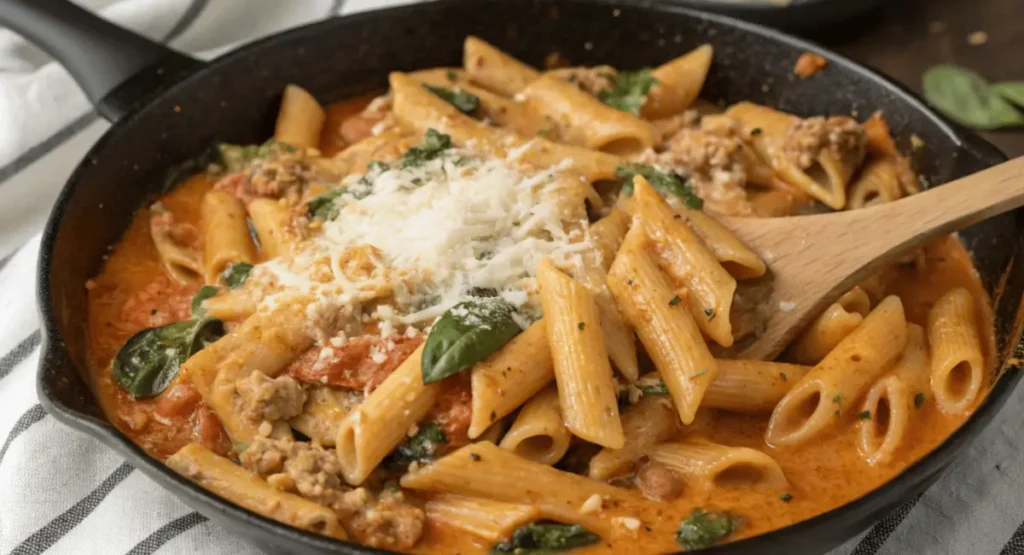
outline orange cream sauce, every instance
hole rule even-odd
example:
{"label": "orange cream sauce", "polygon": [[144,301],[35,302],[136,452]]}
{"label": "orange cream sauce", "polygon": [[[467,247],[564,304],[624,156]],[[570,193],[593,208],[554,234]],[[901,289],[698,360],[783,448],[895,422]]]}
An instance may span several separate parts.
{"label": "orange cream sauce", "polygon": [[[859,408],[845,410],[842,423],[830,435],[793,449],[773,449],[763,441],[769,415],[751,416],[709,411],[701,414],[685,435],[705,438],[728,445],[747,446],[763,450],[779,462],[789,481],[792,499],[786,503],[777,495],[738,490],[686,491],[674,502],[605,508],[602,518],[633,517],[642,521],[636,532],[617,525],[600,543],[572,553],[672,552],[679,549],[674,538],[680,522],[695,508],[723,510],[743,516],[743,523],[730,540],[749,537],[804,520],[855,499],[884,484],[911,463],[931,451],[967,418],[942,414],[929,399],[913,417],[907,440],[889,464],[870,466],[859,456],[853,425]],[[133,399],[113,379],[110,364],[122,344],[140,329],[188,318],[189,302],[199,285],[188,287],[175,284],[164,275],[148,230],[149,210],[141,208],[120,243],[114,247],[100,275],[89,282],[89,341],[90,381],[111,421],[153,456],[163,459],[195,438],[199,424],[195,414],[160,420],[154,418],[155,399]],[[955,238],[945,238],[926,247],[914,263],[895,268],[884,278],[884,291],[901,296],[909,320],[924,325],[929,307],[939,295],[956,286],[966,286],[980,301],[979,326],[986,338],[987,362],[991,367],[995,360],[992,318],[987,296],[964,248]],[[461,554],[485,552],[491,546],[483,540],[430,521],[416,549],[416,553]],[[199,226],[199,200],[214,184],[210,177],[198,174],[161,199],[178,221]],[[347,146],[340,129],[343,121],[363,108],[368,98],[328,109],[328,120],[321,147],[328,154]]]}

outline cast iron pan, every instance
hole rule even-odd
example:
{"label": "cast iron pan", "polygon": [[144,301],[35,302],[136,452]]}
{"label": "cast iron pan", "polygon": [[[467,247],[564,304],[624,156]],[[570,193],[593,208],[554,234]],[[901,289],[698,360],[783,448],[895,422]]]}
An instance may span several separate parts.
{"label": "cast iron pan", "polygon": [[864,13],[880,4],[880,0],[791,0],[783,5],[766,0],[660,0],[667,3],[673,3],[714,12],[766,25],[792,30],[807,31],[827,25],[838,23]]}
{"label": "cast iron pan", "polygon": [[[98,272],[109,247],[119,239],[137,208],[160,193],[214,142],[256,143],[270,136],[282,88],[292,82],[305,86],[324,103],[385,88],[387,71],[459,64],[463,37],[474,33],[536,66],[554,49],[579,65],[606,63],[627,69],[654,65],[708,41],[715,45],[715,61],[703,95],[717,102],[750,100],[803,114],[867,114],[882,108],[907,153],[909,136],[915,132],[928,146],[915,162],[928,183],[940,184],[1002,161],[1004,156],[987,142],[953,129],[904,89],[846,59],[780,33],[722,17],[674,7],[576,0],[445,0],[324,21],[265,39],[207,64],[176,54],[97,18],[63,0],[0,0],[0,22],[26,35],[68,66],[101,112],[115,124],[90,151],[61,192],[43,235],[38,273],[38,299],[45,336],[37,383],[41,402],[55,418],[102,441],[167,490],[220,525],[266,550],[297,553],[381,553],[302,532],[249,512],[205,492],[146,455],[104,419],[81,375],[85,360],[86,294],[83,283]],[[1021,377],[1016,368],[1006,370],[972,418],[936,450],[884,486],[854,502],[785,529],[710,549],[706,553],[820,553],[859,533],[895,507],[927,488],[994,416]],[[990,292],[1005,278],[995,299],[1000,360],[1008,360],[1020,336],[1016,318],[1024,287],[1024,213],[1017,211],[983,222],[961,233]],[[792,67],[800,52],[811,50],[831,60],[827,70],[806,81],[793,79]]]}

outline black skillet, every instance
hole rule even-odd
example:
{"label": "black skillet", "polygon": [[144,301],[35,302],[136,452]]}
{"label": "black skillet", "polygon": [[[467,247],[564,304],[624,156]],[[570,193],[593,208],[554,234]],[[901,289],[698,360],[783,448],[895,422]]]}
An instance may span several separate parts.
{"label": "black skillet", "polygon": [[[135,209],[162,192],[215,142],[256,143],[271,135],[282,87],[294,81],[326,103],[385,87],[387,71],[459,64],[463,37],[474,33],[536,66],[555,49],[573,62],[633,68],[657,64],[707,41],[715,45],[715,61],[703,95],[719,103],[750,100],[802,114],[858,114],[862,117],[882,108],[907,153],[910,134],[917,134],[927,146],[914,161],[927,183],[939,184],[1005,160],[998,150],[975,136],[955,130],[904,89],[850,61],[805,42],[750,24],[680,8],[575,0],[454,0],[408,6],[320,22],[265,39],[204,65],[116,27],[62,0],[0,0],[0,23],[21,32],[67,65],[100,112],[115,124],[89,152],[61,192],[43,235],[38,280],[38,298],[45,339],[38,377],[40,401],[55,418],[104,442],[167,490],[226,529],[274,552],[317,553],[381,553],[302,532],[249,512],[205,492],[149,457],[105,420],[83,379],[86,308],[85,280],[99,272],[105,254],[127,228]],[[1020,379],[1020,371],[1013,367],[1004,372],[974,416],[937,449],[884,486],[858,500],[811,519],[768,534],[710,549],[706,553],[820,553],[859,533],[888,512],[932,484],[962,448],[988,424]],[[961,233],[987,286],[994,293],[1000,361],[1008,360],[1021,334],[1016,319],[1024,287],[1024,213],[1017,211],[981,223]],[[806,81],[793,78],[794,59],[808,49],[831,60],[827,70]]]}
{"label": "black skillet", "polygon": [[784,4],[766,0],[661,0],[667,3],[673,3],[714,12],[769,26],[795,31],[809,31],[849,19],[866,12],[880,4],[880,0],[790,0]]}

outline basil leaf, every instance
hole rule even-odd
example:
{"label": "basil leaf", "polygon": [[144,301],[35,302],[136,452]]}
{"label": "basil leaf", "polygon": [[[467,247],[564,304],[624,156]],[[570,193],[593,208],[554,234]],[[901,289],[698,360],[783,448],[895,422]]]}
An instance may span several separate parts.
{"label": "basil leaf", "polygon": [[924,95],[930,104],[958,123],[976,129],[993,129],[1003,127],[1024,125],[1024,115],[1014,109],[1012,105],[997,94],[981,76],[972,71],[952,65],[938,65],[930,68],[923,74],[922,83]]}
{"label": "basil leaf", "polygon": [[203,285],[194,296],[191,302],[191,312],[194,317],[201,317],[205,312],[202,307],[202,302],[218,294],[218,290],[215,286]]}
{"label": "basil leaf", "polygon": [[390,165],[384,162],[372,161],[367,166],[365,174],[354,184],[348,187],[333,189],[309,200],[307,204],[307,211],[310,217],[317,218],[327,221],[332,221],[338,217],[339,213],[336,201],[341,195],[347,193],[357,200],[362,199],[372,194],[374,181],[383,173],[391,169]]}
{"label": "basil leaf", "polygon": [[451,140],[450,136],[440,133],[430,127],[425,133],[423,142],[418,146],[410,148],[402,158],[400,168],[408,168],[417,167],[428,161],[436,158],[447,149],[451,148]]}
{"label": "basil leaf", "polygon": [[1014,82],[1007,82],[997,83],[991,86],[992,91],[1019,107],[1024,108],[1024,81],[1018,81]]}
{"label": "basil leaf", "polygon": [[415,435],[403,441],[389,457],[388,466],[392,468],[405,469],[413,462],[430,463],[440,454],[442,448],[447,445],[448,439],[436,422],[427,422],[419,425],[419,429]]}
{"label": "basil leaf", "polygon": [[706,511],[702,509],[695,509],[687,518],[682,521],[677,532],[677,543],[686,550],[703,549],[714,545],[734,532],[740,523],[739,517],[733,515]]}
{"label": "basil leaf", "polygon": [[556,523],[532,523],[521,527],[514,531],[509,540],[496,544],[491,550],[491,555],[505,554],[528,555],[540,555],[564,551],[593,544],[600,541],[600,537],[579,525],[572,525]]}
{"label": "basil leaf", "polygon": [[622,193],[628,196],[633,194],[633,178],[638,175],[644,177],[661,195],[671,194],[683,200],[688,207],[695,210],[700,210],[703,206],[703,200],[694,193],[688,181],[673,173],[664,172],[646,164],[634,163],[624,163],[617,168],[616,175],[623,180]]}
{"label": "basil leaf", "polygon": [[455,107],[461,112],[465,114],[470,115],[476,111],[480,106],[480,101],[479,97],[456,88],[451,88],[439,87],[427,85],[426,88],[439,97]]}
{"label": "basil leaf", "polygon": [[426,340],[422,358],[422,379],[424,384],[433,383],[471,367],[502,347],[522,331],[513,317],[515,309],[511,304],[499,297],[479,297],[460,302],[443,314],[433,326]]}
{"label": "basil leaf", "polygon": [[182,363],[195,353],[222,337],[225,333],[222,322],[216,319],[200,318],[143,330],[131,337],[120,350],[113,361],[113,375],[120,385],[135,397],[147,397],[159,394],[174,380]]}
{"label": "basil leaf", "polygon": [[239,288],[247,279],[254,265],[244,262],[234,262],[227,266],[221,275],[221,280],[231,289]]}
{"label": "basil leaf", "polygon": [[639,114],[640,109],[646,101],[646,95],[658,81],[651,74],[650,69],[642,69],[634,72],[620,71],[615,75],[611,88],[598,92],[597,96],[600,101],[607,105],[622,111]]}
{"label": "basil leaf", "polygon": [[307,204],[307,210],[310,217],[322,219],[323,220],[332,221],[340,214],[334,201],[346,190],[342,188],[336,188],[310,199]]}

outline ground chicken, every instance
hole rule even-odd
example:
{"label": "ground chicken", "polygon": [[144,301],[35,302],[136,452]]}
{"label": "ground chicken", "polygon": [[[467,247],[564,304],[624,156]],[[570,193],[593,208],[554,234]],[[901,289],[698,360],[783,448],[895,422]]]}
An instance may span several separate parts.
{"label": "ground chicken", "polygon": [[235,385],[241,407],[242,416],[250,422],[257,423],[268,421],[272,422],[293,417],[301,413],[307,396],[298,381],[287,375],[271,378],[262,372],[254,371],[250,376],[237,381]]}
{"label": "ground chicken", "polygon": [[610,66],[603,65],[594,67],[573,67],[554,70],[549,73],[568,82],[576,84],[582,90],[594,95],[611,87],[615,78],[616,70]]}
{"label": "ground chicken", "polygon": [[267,480],[272,486],[285,491],[294,492],[310,500],[329,506],[334,505],[349,488],[340,478],[341,468],[336,453],[332,450],[328,450],[315,443],[300,442],[289,439],[274,439],[266,437],[256,437],[240,455],[240,461],[244,467]]}
{"label": "ground chicken", "polygon": [[385,489],[376,500],[365,488],[357,488],[344,495],[334,507],[346,524],[346,528],[359,542],[372,547],[402,550],[406,550],[414,546],[422,534],[426,517],[422,510],[408,502],[401,491],[396,489]]}
{"label": "ground chicken", "polygon": [[824,149],[829,149],[841,160],[856,163],[863,159],[865,148],[865,134],[861,125],[851,118],[842,116],[836,116],[828,118],[816,117],[796,120],[790,127],[782,143],[782,153],[802,169],[811,167]]}

